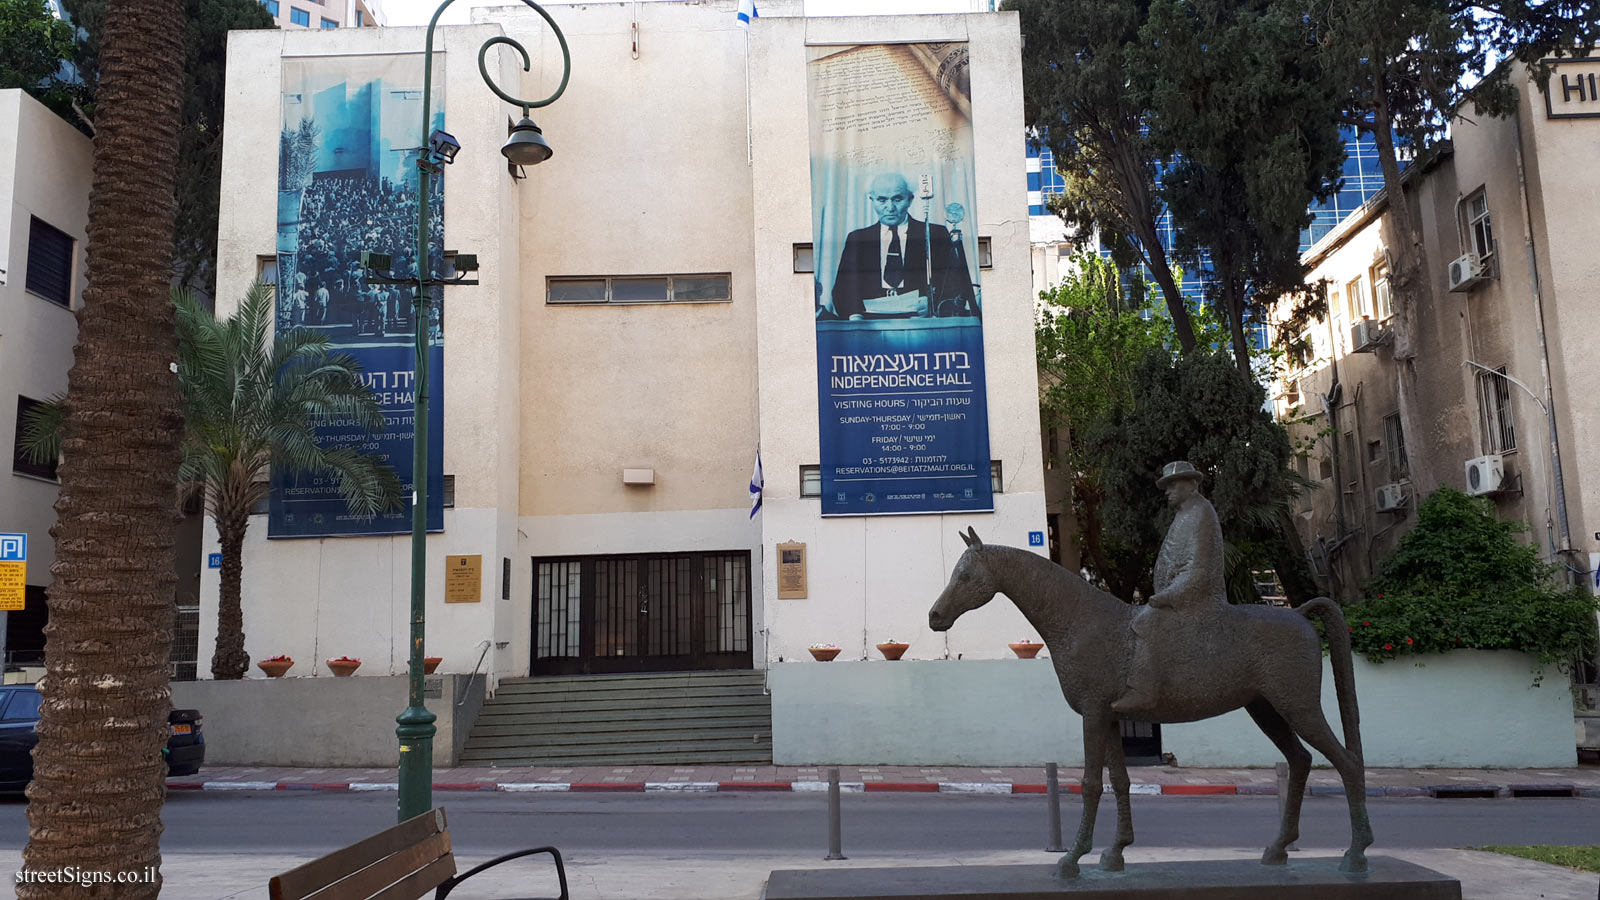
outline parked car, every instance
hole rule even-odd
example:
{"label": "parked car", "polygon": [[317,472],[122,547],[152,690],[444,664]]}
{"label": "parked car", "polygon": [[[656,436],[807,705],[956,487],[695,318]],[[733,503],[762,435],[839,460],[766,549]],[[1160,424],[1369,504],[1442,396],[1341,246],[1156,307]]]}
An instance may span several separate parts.
{"label": "parked car", "polygon": [[[37,744],[36,726],[40,716],[42,696],[37,687],[32,685],[0,685],[0,791],[11,792],[23,790],[31,780],[33,772],[32,748]],[[196,709],[173,709],[169,716],[171,733],[163,754],[171,776],[196,774],[204,760],[205,746],[202,730],[203,718]]]}

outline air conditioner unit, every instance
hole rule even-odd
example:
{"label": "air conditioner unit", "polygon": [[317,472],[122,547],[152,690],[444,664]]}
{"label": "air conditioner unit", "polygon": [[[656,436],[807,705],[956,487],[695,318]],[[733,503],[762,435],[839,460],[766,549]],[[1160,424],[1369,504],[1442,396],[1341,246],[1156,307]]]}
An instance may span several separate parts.
{"label": "air conditioner unit", "polygon": [[1402,485],[1397,482],[1380,486],[1376,490],[1376,511],[1381,512],[1391,512],[1403,509],[1406,504],[1407,498]]}
{"label": "air conditioner unit", "polygon": [[1448,271],[1448,291],[1453,292],[1465,292],[1487,277],[1487,271],[1481,259],[1475,253],[1468,253],[1451,262]]}
{"label": "air conditioner unit", "polygon": [[1363,318],[1354,322],[1351,329],[1351,352],[1372,352],[1378,344],[1382,335],[1381,325],[1375,320]]}
{"label": "air conditioner unit", "polygon": [[1468,460],[1465,465],[1466,493],[1474,496],[1490,494],[1502,489],[1505,479],[1503,457],[1499,454],[1491,454]]}

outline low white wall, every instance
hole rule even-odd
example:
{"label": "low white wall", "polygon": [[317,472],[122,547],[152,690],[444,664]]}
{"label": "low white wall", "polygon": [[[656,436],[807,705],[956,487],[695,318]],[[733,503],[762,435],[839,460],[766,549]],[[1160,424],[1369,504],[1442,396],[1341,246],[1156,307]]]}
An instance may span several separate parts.
{"label": "low white wall", "polygon": [[[774,761],[779,764],[1038,765],[1048,761],[1075,766],[1083,763],[1081,720],[1063,701],[1052,665],[1042,660],[923,660],[774,664],[768,669],[773,701]],[[1355,668],[1366,763],[1373,767],[1544,767],[1576,765],[1572,704],[1566,677],[1551,667],[1535,688],[1532,657],[1512,652],[1459,651],[1414,662],[1397,661],[1376,665],[1357,658]],[[1162,726],[1162,748],[1185,766],[1270,766],[1282,758],[1243,711],[1205,721]],[[1336,734],[1341,734],[1331,672],[1324,661],[1323,709]]]}
{"label": "low white wall", "polygon": [[[197,709],[203,716],[207,766],[397,767],[396,717],[408,706],[408,679],[403,676],[359,676],[321,677],[248,678],[244,680],[173,682],[173,706]],[[483,701],[484,678],[460,675],[434,675],[425,680],[425,705],[437,718],[433,749],[434,766],[452,766],[459,759],[460,749]]]}

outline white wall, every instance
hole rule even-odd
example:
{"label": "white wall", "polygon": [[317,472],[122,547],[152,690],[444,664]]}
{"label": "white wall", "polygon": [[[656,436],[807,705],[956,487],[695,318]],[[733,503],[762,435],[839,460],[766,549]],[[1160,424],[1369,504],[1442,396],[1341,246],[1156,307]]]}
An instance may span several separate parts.
{"label": "white wall", "polygon": [[[38,217],[76,240],[71,298],[76,309],[85,283],[85,245],[92,158],[91,141],[21,90],[0,90],[0,268],[6,271],[0,279],[0,445],[8,453],[14,447],[17,395],[42,401],[66,390],[77,326],[72,310],[25,291],[31,217]],[[0,474],[0,531],[29,534],[28,585],[48,586],[55,544],[48,532],[54,521],[58,485],[8,470]]]}
{"label": "white wall", "polygon": [[[1081,718],[1065,704],[1052,666],[1044,661],[810,662],[771,666],[774,761],[781,765],[827,763],[850,764],[1036,765],[1051,761],[1072,766],[1083,765]],[[1576,765],[1571,699],[1566,676],[1552,667],[1544,667],[1541,686],[1533,686],[1536,670],[1531,657],[1513,652],[1457,651],[1439,656],[1375,664],[1356,658],[1355,676],[1366,765],[1373,767],[1564,767]],[[1271,766],[1283,758],[1242,710],[1201,722],[1161,726],[1162,750],[1174,754],[1181,767]],[[1331,671],[1324,660],[1322,691],[1324,715],[1336,734],[1342,734]],[[1326,758],[1313,753],[1316,765],[1327,765]]]}

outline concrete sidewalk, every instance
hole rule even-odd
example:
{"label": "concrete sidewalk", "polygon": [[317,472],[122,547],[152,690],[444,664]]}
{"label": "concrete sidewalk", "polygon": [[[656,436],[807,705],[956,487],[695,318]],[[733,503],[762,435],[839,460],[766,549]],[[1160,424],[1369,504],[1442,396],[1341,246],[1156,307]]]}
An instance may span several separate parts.
{"label": "concrete sidewalk", "polygon": [[[823,766],[657,766],[485,767],[434,769],[435,791],[624,792],[800,791],[825,790],[830,768]],[[1532,770],[1432,769],[1367,769],[1368,796],[1478,797],[1571,796],[1600,800],[1600,766]],[[991,767],[839,766],[842,790],[863,792],[1044,793],[1044,769],[1028,767]],[[198,775],[168,779],[170,790],[396,790],[397,769],[278,768],[206,766]],[[1134,793],[1169,795],[1274,795],[1278,791],[1274,769],[1204,769],[1173,767],[1130,768]],[[1333,769],[1313,769],[1308,783],[1311,795],[1343,794],[1342,785]],[[1081,792],[1082,769],[1061,767],[1059,776],[1063,791]]]}

